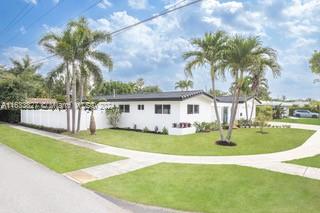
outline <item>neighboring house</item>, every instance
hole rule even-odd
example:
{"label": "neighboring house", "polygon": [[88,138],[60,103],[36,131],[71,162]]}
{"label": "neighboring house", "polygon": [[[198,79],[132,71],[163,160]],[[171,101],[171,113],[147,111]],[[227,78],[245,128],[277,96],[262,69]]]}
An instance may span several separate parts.
{"label": "neighboring house", "polygon": [[[190,134],[195,132],[194,122],[214,122],[216,119],[213,103],[213,97],[207,93],[201,90],[193,91],[181,91],[152,93],[130,94],[107,96],[102,96],[95,98],[101,101],[100,106],[94,113],[97,129],[110,128],[104,109],[100,109],[105,105],[110,106],[114,105],[119,107],[122,112],[119,124],[120,128],[140,129],[142,130],[146,128],[151,131],[157,130],[160,131],[165,127],[171,135],[179,135]],[[45,110],[21,110],[21,122],[24,123],[38,125],[55,128],[62,128],[66,129],[66,110],[59,111]],[[228,123],[230,119],[232,100],[232,96],[226,96],[222,97],[217,97],[218,103],[218,110],[222,123]],[[246,117],[244,98],[240,96],[236,120],[247,118]],[[90,122],[90,112],[82,110],[81,130],[88,129]],[[251,115],[252,104],[252,98],[248,98],[248,115]],[[261,102],[255,99],[254,104],[253,119],[255,119],[256,104]]]}
{"label": "neighboring house", "polygon": [[282,109],[283,113],[283,117],[289,117],[289,111],[290,107],[296,106],[301,107],[303,107],[311,103],[307,101],[260,101],[262,102],[257,105],[266,106],[271,106],[273,109],[277,109],[275,108],[280,107]]}

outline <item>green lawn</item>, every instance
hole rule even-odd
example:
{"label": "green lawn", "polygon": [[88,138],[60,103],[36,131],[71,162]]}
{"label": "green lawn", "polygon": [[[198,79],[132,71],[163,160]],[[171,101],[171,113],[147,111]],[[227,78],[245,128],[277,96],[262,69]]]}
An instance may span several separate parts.
{"label": "green lawn", "polygon": [[238,145],[234,147],[227,147],[219,146],[214,143],[218,138],[218,132],[206,133],[201,133],[183,136],[173,136],[145,133],[130,131],[106,129],[97,131],[96,135],[92,136],[86,131],[82,132],[74,137],[90,140],[95,142],[129,149],[160,153],[184,155],[238,155],[253,154],[277,152],[294,148],[304,143],[314,132],[314,131],[295,129],[266,129],[268,134],[257,133],[258,129],[253,128],[251,129],[238,129],[234,131],[233,139]]}
{"label": "green lawn", "polygon": [[88,149],[69,144],[45,137],[36,135],[15,129],[8,126],[4,124],[0,124],[0,143],[4,144],[10,147],[20,153],[60,173],[62,173],[101,164],[123,159],[119,157],[95,152]]}
{"label": "green lawn", "polygon": [[318,118],[299,118],[295,119],[289,118],[285,118],[281,119],[276,119],[273,121],[280,122],[297,123],[303,124],[320,125],[320,119]]}
{"label": "green lawn", "polygon": [[271,212],[276,213],[309,212],[307,213],[319,212],[320,206],[320,181],[313,180],[297,176],[293,176],[279,173],[245,167],[226,165],[198,165],[176,164],[159,164],[157,165],[122,175],[86,184],[87,188],[115,197],[135,202],[188,211],[207,212],[241,213],[242,212]]}
{"label": "green lawn", "polygon": [[317,155],[317,156],[305,158],[291,161],[287,162],[290,163],[297,164],[305,166],[315,167],[320,168],[320,155]]}

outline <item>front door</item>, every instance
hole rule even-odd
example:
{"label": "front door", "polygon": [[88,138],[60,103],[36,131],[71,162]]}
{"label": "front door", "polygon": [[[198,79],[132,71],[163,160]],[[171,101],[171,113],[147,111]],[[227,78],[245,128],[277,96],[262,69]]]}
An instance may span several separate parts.
{"label": "front door", "polygon": [[228,123],[228,107],[223,107],[223,114],[222,112],[223,123]]}

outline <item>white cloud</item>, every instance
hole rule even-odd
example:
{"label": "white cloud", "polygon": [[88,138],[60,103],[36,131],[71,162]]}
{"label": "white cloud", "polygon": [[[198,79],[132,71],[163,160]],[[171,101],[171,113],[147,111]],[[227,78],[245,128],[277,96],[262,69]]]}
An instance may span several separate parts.
{"label": "white cloud", "polygon": [[37,0],[23,0],[27,3],[30,3],[36,5],[37,4]]}
{"label": "white cloud", "polygon": [[20,26],[19,32],[20,30],[21,34],[25,34],[26,32],[26,30],[24,26],[22,26],[21,28]]}
{"label": "white cloud", "polygon": [[98,7],[103,8],[101,9],[105,9],[108,8],[112,6],[111,2],[108,0],[102,0],[98,5]]}
{"label": "white cloud", "polygon": [[148,5],[148,0],[128,0],[128,3],[131,8],[136,9],[146,9]]}
{"label": "white cloud", "polygon": [[204,1],[201,3],[201,7],[207,14],[211,14],[214,12],[218,11],[222,11],[232,13],[234,13],[238,11],[243,8],[243,4],[241,2],[233,1],[221,3],[217,0],[206,0],[208,1]]}
{"label": "white cloud", "polygon": [[218,28],[222,26],[222,20],[221,18],[213,17],[214,16],[208,17],[206,16],[202,18],[202,22],[203,21],[210,24],[215,26],[218,27]]}
{"label": "white cloud", "polygon": [[320,1],[318,0],[293,0],[291,5],[283,11],[284,14],[290,17],[296,17],[307,16],[311,17],[314,13],[318,13],[320,10]]}

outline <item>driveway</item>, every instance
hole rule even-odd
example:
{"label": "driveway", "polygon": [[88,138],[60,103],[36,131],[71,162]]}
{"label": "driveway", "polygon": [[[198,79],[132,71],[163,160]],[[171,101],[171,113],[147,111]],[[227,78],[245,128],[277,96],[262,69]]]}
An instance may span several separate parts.
{"label": "driveway", "polygon": [[87,213],[92,212],[97,213],[101,213],[118,212],[116,213],[128,212],[94,193],[82,187],[70,180],[48,169],[33,161],[26,158],[5,146],[0,144],[0,213],[71,213]]}

